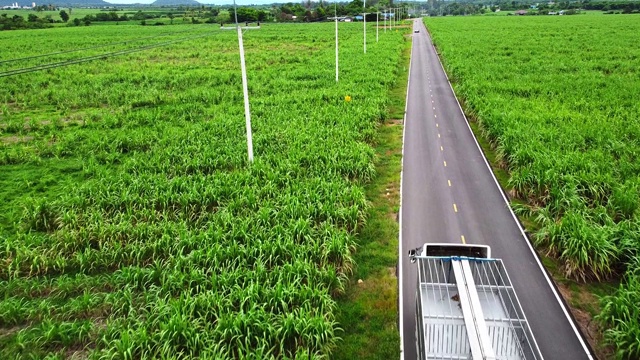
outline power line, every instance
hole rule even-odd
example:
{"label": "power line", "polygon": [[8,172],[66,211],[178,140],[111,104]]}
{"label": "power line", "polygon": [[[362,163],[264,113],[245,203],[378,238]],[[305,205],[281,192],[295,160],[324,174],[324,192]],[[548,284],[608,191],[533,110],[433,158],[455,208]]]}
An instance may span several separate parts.
{"label": "power line", "polygon": [[87,50],[90,50],[113,45],[117,45],[124,44],[161,37],[176,34],[193,31],[192,29],[169,33],[164,33],[157,35],[130,40],[109,43],[95,46],[76,49],[56,52],[45,54],[36,55],[27,57],[17,58],[5,60],[0,60],[0,64],[2,64],[14,61],[18,61],[29,60],[43,57],[70,53]]}
{"label": "power line", "polygon": [[201,34],[194,36],[159,43],[135,48],[96,55],[65,61],[18,69],[2,72],[0,72],[0,78],[5,77],[22,74],[65,66],[82,63],[105,58],[132,53],[173,44],[207,36],[214,34],[214,32],[208,32],[210,33]]}

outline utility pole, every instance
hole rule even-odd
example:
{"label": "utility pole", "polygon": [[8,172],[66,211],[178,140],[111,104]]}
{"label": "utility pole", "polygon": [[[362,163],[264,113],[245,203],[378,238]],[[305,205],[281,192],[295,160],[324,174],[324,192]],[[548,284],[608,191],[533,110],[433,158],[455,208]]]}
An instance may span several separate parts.
{"label": "utility pole", "polygon": [[379,11],[377,11],[376,14],[376,44],[379,40]]}
{"label": "utility pole", "polygon": [[248,158],[250,163],[254,162],[253,161],[253,151],[252,136],[251,121],[249,101],[248,92],[248,88],[246,70],[243,42],[242,34],[242,30],[238,24],[237,15],[237,9],[236,4],[234,0],[234,7],[235,19],[238,36],[239,45],[240,51],[241,69],[242,73],[243,91],[244,98],[245,118],[246,122],[247,142]]}
{"label": "utility pole", "polygon": [[[253,161],[253,146],[252,137],[251,120],[249,100],[245,58],[242,33],[243,28],[239,26],[237,16],[237,8],[235,0],[234,1],[234,6],[235,26],[238,36],[239,47],[241,67],[244,102],[245,115],[247,138],[247,143],[248,159],[251,164]],[[260,26],[254,27],[245,26],[246,29],[260,29]],[[235,29],[232,27],[221,27],[222,30],[230,30]]]}
{"label": "utility pole", "polygon": [[336,2],[334,2],[334,6],[335,24],[335,45],[336,65],[335,69],[336,73],[335,75],[336,77],[336,83],[338,82],[339,78],[339,62],[338,41],[338,24],[337,11],[337,7]]}
{"label": "utility pole", "polygon": [[363,21],[364,45],[364,52],[366,55],[366,0],[364,0],[363,3]]}
{"label": "utility pole", "polygon": [[393,8],[393,23],[392,28],[395,28],[397,25],[397,8]]}

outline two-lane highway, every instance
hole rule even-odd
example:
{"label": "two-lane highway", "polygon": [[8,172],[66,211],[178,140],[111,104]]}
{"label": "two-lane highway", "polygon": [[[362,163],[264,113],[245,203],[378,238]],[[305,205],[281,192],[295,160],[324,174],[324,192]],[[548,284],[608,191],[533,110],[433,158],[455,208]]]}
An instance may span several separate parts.
{"label": "two-lane highway", "polygon": [[502,258],[540,349],[545,359],[575,360],[592,358],[588,348],[556,290],[508,205],[505,196],[495,180],[460,108],[422,21],[415,20],[413,40],[404,137],[401,212],[400,275],[402,358],[412,360],[416,358],[415,339],[415,316],[416,266],[408,261],[407,252],[427,242],[450,242],[484,244],[491,246],[493,257]]}

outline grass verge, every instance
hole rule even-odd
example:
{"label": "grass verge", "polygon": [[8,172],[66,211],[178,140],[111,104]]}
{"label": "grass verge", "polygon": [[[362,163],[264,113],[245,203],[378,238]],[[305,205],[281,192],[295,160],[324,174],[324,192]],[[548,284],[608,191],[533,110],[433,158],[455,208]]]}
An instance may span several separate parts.
{"label": "grass verge", "polygon": [[343,329],[342,340],[334,352],[334,359],[387,359],[399,357],[398,309],[397,304],[398,290],[396,272],[399,227],[397,221],[400,202],[399,196],[402,149],[403,118],[404,114],[411,47],[410,39],[407,39],[399,67],[397,80],[390,92],[391,101],[388,111],[389,117],[378,129],[376,151],[377,155],[376,178],[365,187],[366,195],[371,205],[369,210],[367,223],[358,237],[358,249],[355,255],[356,268],[346,288],[345,294],[338,299],[337,319]]}

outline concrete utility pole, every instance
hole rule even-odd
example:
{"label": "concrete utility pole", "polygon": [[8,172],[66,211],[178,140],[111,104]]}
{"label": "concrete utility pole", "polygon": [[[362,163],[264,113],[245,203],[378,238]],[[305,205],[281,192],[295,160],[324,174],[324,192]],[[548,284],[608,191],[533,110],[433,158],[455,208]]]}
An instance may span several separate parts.
{"label": "concrete utility pole", "polygon": [[336,65],[335,69],[336,73],[335,75],[336,77],[336,82],[338,82],[339,78],[339,62],[338,41],[338,28],[337,7],[336,3],[334,2],[335,25],[335,45]]}
{"label": "concrete utility pole", "polygon": [[[234,6],[235,26],[238,36],[239,47],[241,67],[243,92],[245,115],[247,138],[247,143],[248,159],[251,164],[253,161],[253,148],[252,135],[251,122],[250,107],[248,93],[248,87],[246,69],[244,49],[243,43],[242,30],[238,23],[237,14],[237,8],[235,0],[234,1]],[[245,27],[248,29],[254,28],[259,30],[260,26],[255,27]],[[222,27],[223,30],[230,30],[234,28],[228,28]]]}
{"label": "concrete utility pole", "polygon": [[393,24],[392,28],[395,28],[397,25],[397,8],[394,8],[393,11],[394,11],[393,14]]}
{"label": "concrete utility pole", "polygon": [[364,42],[364,52],[366,55],[366,0],[364,0],[363,3],[363,20]]}

